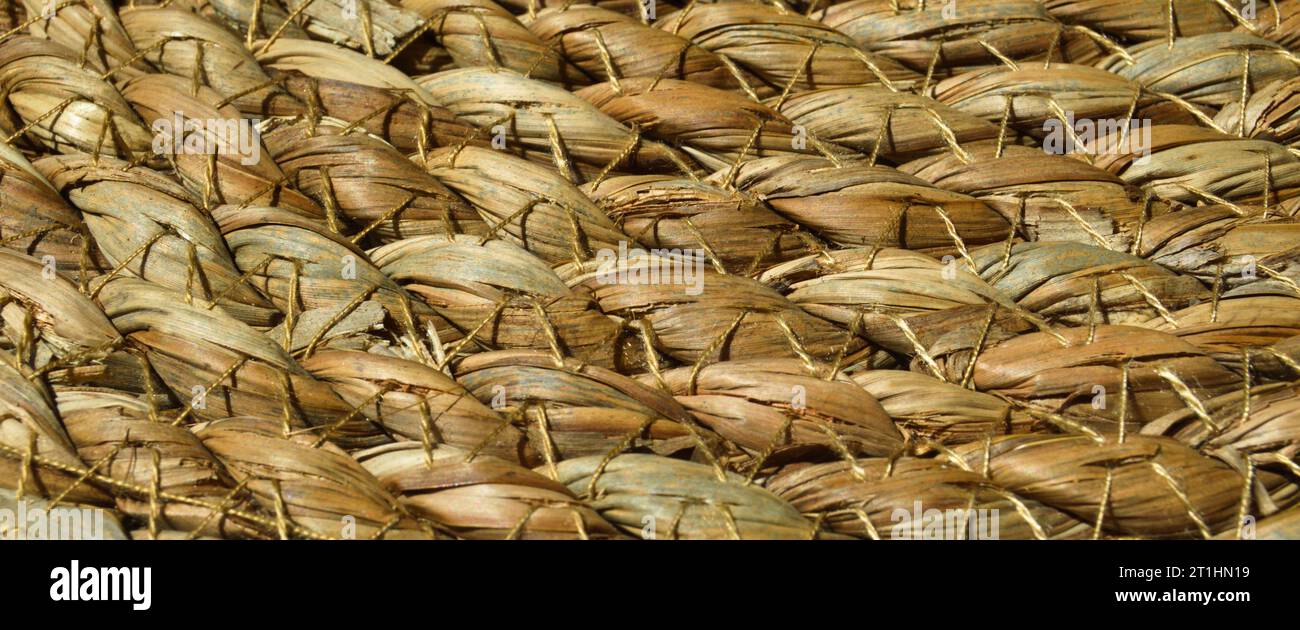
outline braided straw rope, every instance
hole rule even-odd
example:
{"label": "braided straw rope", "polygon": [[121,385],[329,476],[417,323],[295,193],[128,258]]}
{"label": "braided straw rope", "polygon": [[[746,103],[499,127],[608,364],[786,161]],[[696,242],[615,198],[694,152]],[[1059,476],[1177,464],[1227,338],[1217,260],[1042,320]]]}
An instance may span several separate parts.
{"label": "braided straw rope", "polygon": [[1300,1],[1264,2],[1252,15],[1223,0],[802,1],[184,0],[21,0],[0,13],[0,506],[79,507],[104,515],[106,537],[122,539],[479,539],[1300,538],[1300,142]]}

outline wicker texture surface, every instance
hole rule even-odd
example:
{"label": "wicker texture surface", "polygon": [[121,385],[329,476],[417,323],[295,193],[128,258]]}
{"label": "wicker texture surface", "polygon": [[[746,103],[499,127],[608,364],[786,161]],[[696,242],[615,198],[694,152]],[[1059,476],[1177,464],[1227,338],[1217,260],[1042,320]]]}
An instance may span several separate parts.
{"label": "wicker texture surface", "polygon": [[514,539],[1300,538],[1300,2],[1002,0],[0,0],[0,510],[77,508],[104,522],[102,538]]}

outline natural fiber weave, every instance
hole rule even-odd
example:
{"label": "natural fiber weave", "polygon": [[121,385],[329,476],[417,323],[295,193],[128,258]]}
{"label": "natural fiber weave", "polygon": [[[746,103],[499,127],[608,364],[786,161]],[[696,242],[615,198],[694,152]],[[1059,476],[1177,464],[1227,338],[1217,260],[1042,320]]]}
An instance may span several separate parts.
{"label": "natural fiber weave", "polygon": [[1300,1],[1280,0],[1245,9],[1221,0],[802,1],[248,0],[0,1],[0,509],[83,508],[111,539],[471,539],[1300,538]]}

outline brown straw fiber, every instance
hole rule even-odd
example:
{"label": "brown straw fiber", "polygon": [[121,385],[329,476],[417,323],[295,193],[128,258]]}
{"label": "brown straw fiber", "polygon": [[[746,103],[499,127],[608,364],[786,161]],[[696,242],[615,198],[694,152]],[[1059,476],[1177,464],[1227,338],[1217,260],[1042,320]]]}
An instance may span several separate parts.
{"label": "brown straw fiber", "polygon": [[0,509],[76,507],[104,521],[104,538],[143,540],[254,539],[584,540],[643,539],[1298,539],[1300,531],[1300,0],[925,0],[664,1],[608,0],[22,0],[0,4]]}

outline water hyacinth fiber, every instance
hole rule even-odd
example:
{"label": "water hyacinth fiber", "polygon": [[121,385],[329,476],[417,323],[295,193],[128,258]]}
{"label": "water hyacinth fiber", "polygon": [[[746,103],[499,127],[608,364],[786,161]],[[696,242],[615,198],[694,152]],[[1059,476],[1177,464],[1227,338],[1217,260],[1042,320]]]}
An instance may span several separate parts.
{"label": "water hyacinth fiber", "polygon": [[1218,1],[936,0],[525,1],[521,0],[0,0],[0,508],[84,510],[98,537],[118,539],[1201,539],[1300,538],[1300,2],[1282,0],[1244,12]]}

